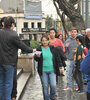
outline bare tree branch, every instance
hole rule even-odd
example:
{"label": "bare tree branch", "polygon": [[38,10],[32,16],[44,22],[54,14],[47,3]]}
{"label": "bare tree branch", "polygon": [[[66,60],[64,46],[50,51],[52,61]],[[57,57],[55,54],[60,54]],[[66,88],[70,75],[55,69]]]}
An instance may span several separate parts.
{"label": "bare tree branch", "polygon": [[[53,0],[55,3],[56,1],[59,7],[56,9],[59,9],[64,12],[64,13],[70,20],[72,22],[73,26],[77,27],[78,29],[85,28],[84,22],[82,17],[80,13],[80,1],[82,0]],[[76,4],[78,5],[76,9],[75,7],[75,3]]]}
{"label": "bare tree branch", "polygon": [[68,1],[74,5],[78,3],[78,2],[82,0],[70,0]]}
{"label": "bare tree branch", "polygon": [[66,37],[66,33],[68,37],[68,33],[66,29],[65,21],[64,17],[64,13],[62,11],[62,15],[60,12],[55,1],[53,1],[54,4],[56,8],[57,12],[58,16],[59,15],[62,22],[63,27],[65,32],[65,39]]}

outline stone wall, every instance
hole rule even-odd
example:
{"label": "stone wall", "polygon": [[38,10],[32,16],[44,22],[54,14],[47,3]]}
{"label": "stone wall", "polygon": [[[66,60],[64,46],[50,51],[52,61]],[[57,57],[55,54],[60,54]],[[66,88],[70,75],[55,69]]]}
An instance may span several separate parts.
{"label": "stone wall", "polygon": [[33,76],[34,74],[34,60],[33,56],[23,55],[22,55],[18,57],[18,65],[17,63],[18,68],[23,68],[23,72],[30,72]]}

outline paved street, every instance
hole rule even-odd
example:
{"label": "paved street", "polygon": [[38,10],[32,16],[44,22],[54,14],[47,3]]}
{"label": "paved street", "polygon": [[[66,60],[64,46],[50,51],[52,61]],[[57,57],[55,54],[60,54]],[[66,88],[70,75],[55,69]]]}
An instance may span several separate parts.
{"label": "paved street", "polygon": [[[36,72],[35,76],[31,77],[26,87],[22,97],[21,100],[43,100],[42,91],[42,89],[39,77],[37,73]],[[65,76],[63,77],[59,76],[59,80],[57,88],[57,93],[58,97],[57,95],[57,100],[86,100],[86,96],[85,93],[81,94],[76,94],[74,91],[68,90],[67,91],[63,90],[66,84],[66,77]]]}

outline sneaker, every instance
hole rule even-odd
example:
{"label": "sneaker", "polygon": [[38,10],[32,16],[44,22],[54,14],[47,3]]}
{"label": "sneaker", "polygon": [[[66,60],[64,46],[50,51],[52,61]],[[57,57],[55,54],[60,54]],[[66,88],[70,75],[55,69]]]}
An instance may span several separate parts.
{"label": "sneaker", "polygon": [[67,86],[62,90],[70,90],[71,88]]}
{"label": "sneaker", "polygon": [[60,76],[66,76],[64,74],[60,74]]}
{"label": "sneaker", "polygon": [[87,85],[87,81],[84,81],[84,85]]}
{"label": "sneaker", "polygon": [[80,91],[74,92],[80,94],[81,94],[85,92],[78,90]]}
{"label": "sneaker", "polygon": [[77,91],[79,89],[78,86],[75,86],[75,90]]}
{"label": "sneaker", "polygon": [[56,95],[54,99],[49,99],[52,100],[57,100],[57,99]]}

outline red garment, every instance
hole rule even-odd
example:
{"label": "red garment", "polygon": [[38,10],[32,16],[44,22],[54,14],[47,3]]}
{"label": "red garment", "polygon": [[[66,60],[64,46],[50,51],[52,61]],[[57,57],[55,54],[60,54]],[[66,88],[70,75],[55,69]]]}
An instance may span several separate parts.
{"label": "red garment", "polygon": [[65,52],[65,48],[62,41],[60,39],[56,39],[56,41],[52,43],[49,44],[52,45],[55,47],[61,46],[63,48],[63,52]]}
{"label": "red garment", "polygon": [[85,47],[84,46],[83,52],[85,55],[86,56],[88,52],[88,49]]}

